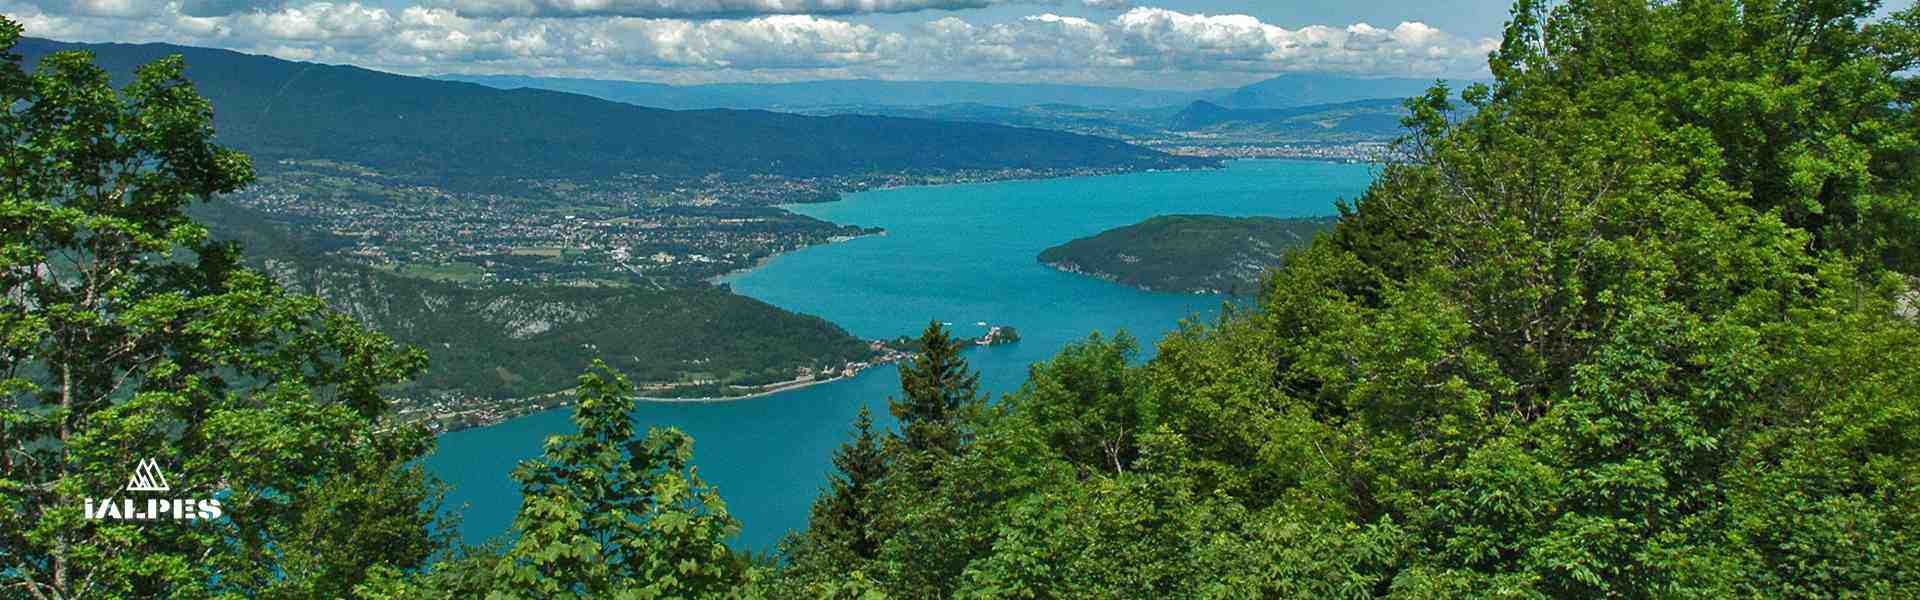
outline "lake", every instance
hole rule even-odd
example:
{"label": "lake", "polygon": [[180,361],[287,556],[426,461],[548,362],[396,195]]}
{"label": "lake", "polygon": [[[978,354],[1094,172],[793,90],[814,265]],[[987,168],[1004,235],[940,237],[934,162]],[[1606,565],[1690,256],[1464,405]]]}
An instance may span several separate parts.
{"label": "lake", "polygon": [[[1296,217],[1334,215],[1336,200],[1357,198],[1372,178],[1370,166],[1303,161],[1232,161],[1227,169],[908,188],[858,193],[838,202],[787,207],[793,211],[837,223],[885,228],[888,234],[804,249],[724,280],[738,292],[798,312],[821,316],[866,339],[916,335],[932,320],[952,323],[957,333],[971,337],[984,333],[978,322],[1015,326],[1023,338],[1018,344],[971,350],[966,357],[982,374],[982,387],[996,396],[1018,389],[1029,366],[1092,332],[1128,331],[1149,346],[1185,318],[1212,319],[1224,300],[1217,296],[1145,292],[1047,268],[1034,259],[1044,248],[1163,214]],[[830,454],[844,439],[860,406],[871,407],[879,424],[891,427],[886,398],[899,392],[897,369],[887,366],[868,370],[856,378],[755,399],[721,403],[643,404],[634,414],[641,428],[676,426],[695,437],[698,473],[717,487],[744,528],[738,548],[768,550],[788,531],[804,528],[809,507],[831,469]],[[538,454],[546,436],[571,430],[567,411],[550,411],[488,427],[445,434],[428,464],[432,472],[454,486],[449,505],[462,511],[462,536],[471,544],[506,531],[519,507],[518,487],[507,477],[514,463]]]}

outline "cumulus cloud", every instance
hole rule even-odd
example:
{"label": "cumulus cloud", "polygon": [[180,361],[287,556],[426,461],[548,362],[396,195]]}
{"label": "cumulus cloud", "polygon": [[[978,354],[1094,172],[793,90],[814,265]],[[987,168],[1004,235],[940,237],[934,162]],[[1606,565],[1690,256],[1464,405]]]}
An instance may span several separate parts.
{"label": "cumulus cloud", "polygon": [[1370,75],[1454,75],[1479,72],[1494,41],[1460,39],[1421,23],[1407,22],[1388,30],[1360,23],[1343,28],[1314,26],[1288,30],[1246,15],[1200,15],[1155,8],[1135,8],[1105,22],[1045,13],[1006,23],[976,26],[954,17],[929,23],[915,39],[933,62],[987,67],[1000,71],[1120,72],[1188,76],[1216,73],[1265,73],[1289,71],[1320,71]]}
{"label": "cumulus cloud", "polygon": [[85,17],[114,17],[125,18],[144,17],[156,14],[165,8],[163,4],[146,0],[30,0],[30,3],[47,12]]}
{"label": "cumulus cloud", "polygon": [[[986,8],[998,5],[1027,4],[1045,4],[1054,5],[1073,0],[431,0],[453,9],[463,16],[497,17],[518,16],[562,17],[623,16],[650,18],[739,18],[773,15],[822,15],[826,16],[879,13],[902,13],[939,10],[952,11]],[[1101,10],[1124,10],[1133,6],[1130,0],[1077,0],[1084,7]],[[209,2],[244,2],[250,0],[191,0]]]}
{"label": "cumulus cloud", "polygon": [[864,13],[900,13],[933,10],[959,10],[985,8],[992,5],[1017,3],[1024,0],[439,0],[463,16],[538,16],[561,17],[597,16],[625,16],[655,18],[743,17],[770,15],[842,15]]}
{"label": "cumulus cloud", "polygon": [[180,0],[180,12],[189,16],[204,17],[214,17],[242,13],[275,11],[287,5],[286,0]]}
{"label": "cumulus cloud", "polygon": [[1418,22],[1386,28],[1363,24],[1283,28],[1245,15],[1205,15],[1138,7],[1101,20],[1049,13],[987,24],[949,16],[890,32],[867,24],[814,15],[775,15],[738,19],[477,17],[446,6],[383,7],[353,2],[315,2],[281,5],[247,5],[213,17],[188,12],[180,0],[63,0],[53,7],[20,0],[0,0],[0,11],[23,23],[32,35],[80,41],[163,41],[269,54],[290,59],[353,64],[406,73],[509,73],[678,82],[791,80],[852,77],[1066,82],[1189,87],[1234,85],[1282,72],[1335,72],[1361,75],[1470,76],[1481,74],[1492,40],[1464,40]]}

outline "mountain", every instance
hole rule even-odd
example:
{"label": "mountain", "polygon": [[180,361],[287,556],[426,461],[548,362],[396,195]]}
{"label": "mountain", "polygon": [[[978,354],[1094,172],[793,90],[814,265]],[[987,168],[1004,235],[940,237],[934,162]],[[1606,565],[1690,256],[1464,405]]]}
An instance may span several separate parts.
{"label": "mountain", "polygon": [[624,174],[691,176],[719,173],[812,176],[931,170],[1026,168],[1170,168],[1204,166],[1212,161],[1172,156],[1112,140],[1076,134],[979,124],[851,115],[816,117],[760,111],[721,110],[671,111],[546,90],[503,90],[475,84],[403,76],[353,67],[297,62],[220,50],[161,44],[76,44],[26,38],[17,50],[30,60],[58,50],[91,50],[100,64],[121,78],[140,65],[173,53],[186,56],[189,76],[214,105],[220,139],[268,164],[281,159],[325,159],[362,164],[386,171],[448,177],[603,177]]}
{"label": "mountain", "polygon": [[510,75],[447,75],[434,76],[438,79],[476,83],[503,89],[530,88],[577,93],[630,104],[673,109],[699,109],[712,108],[797,110],[839,105],[897,106],[926,106],[956,104],[975,104],[1002,107],[1021,107],[1043,104],[1068,104],[1091,108],[1122,109],[1183,105],[1194,100],[1220,97],[1229,90],[1158,90],[1097,86],[936,81],[836,80],[762,84],[744,83],[679,86],[654,83],[611,80],[533,77]]}
{"label": "mountain", "polygon": [[1007,107],[974,103],[959,103],[921,106],[833,105],[800,110],[801,114],[822,115],[860,114],[949,121],[985,123],[1063,131],[1131,141],[1154,137],[1164,132],[1164,124],[1175,109],[1167,108],[1139,109],[1113,109],[1064,104],[1039,104],[1020,107]]}
{"label": "mountain", "polygon": [[1333,217],[1285,219],[1265,217],[1239,218],[1208,215],[1168,215],[1109,230],[1046,249],[1036,259],[1057,269],[1150,290],[1176,292],[1223,292],[1233,294],[1251,294],[1257,292],[1267,269],[1282,263],[1288,251],[1308,244],[1316,234],[1332,228],[1337,219]]}
{"label": "mountain", "polygon": [[1172,118],[1168,128],[1177,131],[1195,131],[1224,126],[1256,126],[1272,131],[1292,130],[1297,131],[1334,132],[1363,136],[1393,137],[1402,131],[1400,120],[1405,115],[1404,100],[1397,98],[1387,98],[1276,109],[1235,109],[1204,101],[1194,102]]}
{"label": "mountain", "polygon": [[[1247,109],[1284,108],[1385,98],[1407,98],[1421,95],[1438,80],[1432,79],[1404,78],[1358,78],[1332,75],[1310,74],[1288,74],[1245,86],[1228,94],[1221,101],[1226,107]],[[1456,91],[1470,82],[1455,80],[1446,82]]]}
{"label": "mountain", "polygon": [[1192,144],[1194,133],[1205,132],[1207,140],[1254,144],[1379,141],[1390,140],[1402,133],[1399,122],[1405,113],[1402,99],[1376,99],[1278,109],[1236,109],[1198,100],[1184,107],[1118,110],[1056,104],[1009,107],[974,104],[953,104],[907,107],[859,105],[818,107],[802,113],[819,115],[860,114],[986,123],[1064,131],[1120,139],[1143,144]]}

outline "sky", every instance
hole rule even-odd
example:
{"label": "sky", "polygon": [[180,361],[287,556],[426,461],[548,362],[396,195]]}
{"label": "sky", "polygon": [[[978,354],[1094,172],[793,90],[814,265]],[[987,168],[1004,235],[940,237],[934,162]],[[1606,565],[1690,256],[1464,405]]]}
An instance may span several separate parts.
{"label": "sky", "polygon": [[673,83],[762,82],[853,78],[1068,83],[1171,89],[1227,88],[1293,72],[1372,77],[1484,77],[1486,53],[1495,46],[1510,0],[1456,0],[1448,3],[1368,0],[0,0],[0,13],[23,24],[30,36],[85,42],[171,42],[413,74],[458,73],[580,77]]}

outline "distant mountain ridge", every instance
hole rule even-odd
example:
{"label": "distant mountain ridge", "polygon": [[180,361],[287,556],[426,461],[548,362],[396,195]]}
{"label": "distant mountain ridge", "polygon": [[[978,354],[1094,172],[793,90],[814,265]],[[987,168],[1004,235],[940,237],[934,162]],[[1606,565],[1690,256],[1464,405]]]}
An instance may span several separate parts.
{"label": "distant mountain ridge", "polygon": [[719,173],[817,176],[926,170],[1108,168],[1179,168],[1211,165],[1213,161],[1173,156],[1113,140],[1076,134],[991,125],[849,115],[817,117],[759,111],[720,110],[668,111],[568,93],[532,89],[502,90],[474,84],[404,76],[353,67],[298,62],[221,50],[161,44],[80,44],[28,38],[17,48],[30,62],[57,50],[88,50],[106,70],[123,79],[138,66],[173,53],[186,56],[189,77],[214,106],[220,139],[268,164],[279,159],[326,159],[363,164],[387,171],[455,177],[600,177],[623,174],[694,176]]}
{"label": "distant mountain ridge", "polygon": [[[755,108],[818,116],[863,115],[980,123],[1059,131],[1124,140],[1157,148],[1192,148],[1195,144],[1228,147],[1268,147],[1284,144],[1333,144],[1380,143],[1400,136],[1404,99],[1422,94],[1438,80],[1409,78],[1360,78],[1332,75],[1296,74],[1280,76],[1236,89],[1176,91],[1089,86],[918,81],[845,80],[766,84],[741,83],[682,86],[641,82],[497,75],[443,75],[438,77],[508,89],[544,89],[578,93],[618,102],[680,109]],[[1446,81],[1456,89],[1470,82]]]}
{"label": "distant mountain ridge", "polygon": [[1226,107],[1244,109],[1270,109],[1341,103],[1372,99],[1416,97],[1423,94],[1438,81],[1444,81],[1453,89],[1457,90],[1472,82],[1464,80],[1443,80],[1431,78],[1359,78],[1319,74],[1287,74],[1241,87],[1217,102]]}
{"label": "distant mountain ridge", "polygon": [[800,109],[834,105],[917,106],[972,104],[1001,107],[1020,107],[1045,104],[1059,104],[1108,109],[1129,109],[1181,105],[1195,100],[1220,97],[1232,90],[1157,90],[1104,86],[937,81],[829,80],[761,84],[751,83],[704,84],[682,86],[634,81],[495,75],[442,74],[433,78],[481,84],[501,89],[532,88],[578,93],[615,101],[669,109]]}
{"label": "distant mountain ridge", "polygon": [[1340,129],[1351,133],[1393,136],[1401,130],[1400,119],[1404,112],[1404,99],[1384,98],[1295,107],[1255,109],[1229,108],[1205,101],[1195,102],[1174,116],[1169,127],[1179,131],[1195,131],[1228,124],[1256,125],[1273,128],[1316,129]]}
{"label": "distant mountain ridge", "polygon": [[[443,80],[476,83],[502,89],[532,88],[583,94],[614,101],[670,109],[763,109],[813,113],[824,107],[918,107],[973,105],[1006,109],[1048,105],[1061,105],[1098,110],[1135,110],[1185,106],[1197,101],[1239,109],[1289,108],[1387,98],[1406,98],[1420,95],[1438,80],[1414,78],[1366,78],[1318,74],[1288,74],[1233,89],[1159,90],[1104,86],[933,81],[832,80],[781,83],[737,83],[682,86],[650,82],[509,75],[473,75],[447,74],[433,76]],[[1468,82],[1453,79],[1447,83],[1457,89]]]}

